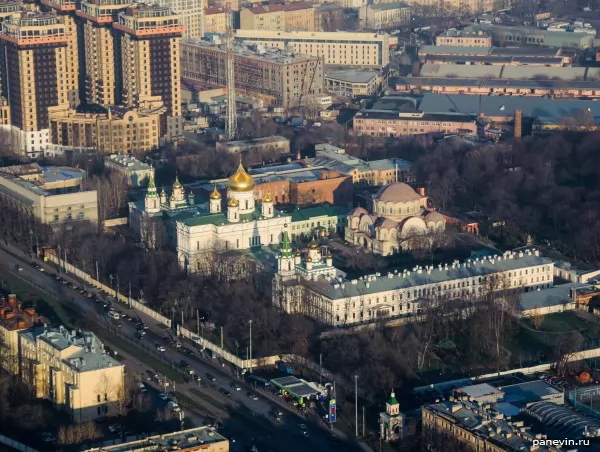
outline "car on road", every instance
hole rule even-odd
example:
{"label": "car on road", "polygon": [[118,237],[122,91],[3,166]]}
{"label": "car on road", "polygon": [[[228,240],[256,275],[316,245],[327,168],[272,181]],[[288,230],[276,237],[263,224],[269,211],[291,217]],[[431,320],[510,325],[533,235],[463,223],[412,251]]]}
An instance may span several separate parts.
{"label": "car on road", "polygon": [[76,284],[72,283],[68,283],[68,287],[74,290],[78,289],[78,286]]}
{"label": "car on road", "polygon": [[257,394],[250,392],[248,392],[248,398],[254,401],[260,400]]}
{"label": "car on road", "polygon": [[108,426],[108,430],[112,433],[116,433],[122,430],[122,428],[120,424],[111,424]]}
{"label": "car on road", "polygon": [[306,424],[300,423],[302,424],[297,424],[297,426],[300,430],[304,431],[308,428]]}
{"label": "car on road", "polygon": [[137,328],[140,329],[147,330],[149,329],[148,325],[147,325],[142,322],[138,322],[136,325]]}
{"label": "car on road", "polygon": [[145,334],[141,334],[146,332],[141,332],[139,331],[135,333],[135,337],[140,340],[144,338]]}
{"label": "car on road", "polygon": [[20,272],[21,271],[23,271],[23,267],[21,267],[21,266],[17,264],[16,266],[15,264],[15,269]]}
{"label": "car on road", "polygon": [[213,383],[217,381],[216,377],[210,373],[206,373],[206,378],[207,376],[208,381],[213,382]]}
{"label": "car on road", "polygon": [[307,438],[309,437],[309,433],[305,430],[303,430],[300,432],[301,436],[302,436],[306,438]]}
{"label": "car on road", "polygon": [[51,432],[43,432],[41,436],[42,436],[42,440],[47,443],[50,443],[56,441],[56,436]]}
{"label": "car on road", "polygon": [[240,385],[234,382],[234,383],[231,384],[231,388],[236,391],[240,391],[242,389]]}
{"label": "car on road", "polygon": [[167,395],[163,393],[159,393],[158,395],[159,399],[163,400],[164,401],[168,400],[168,399]]}
{"label": "car on road", "polygon": [[147,392],[147,389],[144,383],[140,382],[139,381],[138,387],[140,391],[140,392],[145,393]]}
{"label": "car on road", "polygon": [[64,285],[67,285],[68,283],[69,282],[64,279],[59,279],[60,283]]}
{"label": "car on road", "polygon": [[123,326],[124,325],[120,322],[115,322],[114,325],[116,328],[122,328]]}
{"label": "car on road", "polygon": [[166,348],[162,345],[156,345],[156,350],[160,352],[165,352],[166,350]]}

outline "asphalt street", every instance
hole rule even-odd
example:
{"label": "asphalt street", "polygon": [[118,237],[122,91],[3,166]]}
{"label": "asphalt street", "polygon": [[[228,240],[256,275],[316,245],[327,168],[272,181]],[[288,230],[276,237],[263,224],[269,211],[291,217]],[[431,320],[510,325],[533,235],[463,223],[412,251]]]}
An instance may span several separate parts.
{"label": "asphalt street", "polygon": [[[21,251],[10,247],[10,254],[4,249],[0,249],[0,271],[7,271],[45,290],[60,300],[65,300],[80,313],[104,330],[103,340],[124,357],[123,361],[129,372],[144,375],[156,372],[143,363],[143,355],[132,356],[121,350],[105,336],[111,331],[123,336],[132,343],[142,341],[141,347],[145,347],[151,355],[160,356],[177,364],[184,360],[203,381],[177,384],[175,390],[198,404],[201,409],[220,419],[227,432],[236,437],[236,442],[232,444],[232,450],[242,450],[241,445],[255,443],[262,450],[301,452],[311,449],[320,451],[339,450],[360,450],[356,443],[341,441],[325,429],[323,422],[314,415],[308,419],[299,417],[294,407],[279,399],[272,393],[267,394],[263,391],[255,391],[243,381],[236,378],[229,366],[222,367],[218,360],[201,356],[201,352],[189,340],[181,344],[194,352],[196,356],[189,356],[167,342],[174,337],[171,330],[145,315],[128,308],[125,304],[113,302],[111,306],[116,312],[134,317],[134,321],[109,319],[102,303],[95,302],[65,285],[58,283],[52,275],[57,271],[53,267],[40,263],[46,272],[37,271],[26,256],[16,257]],[[135,335],[137,321],[142,321],[148,328],[146,336],[139,340]],[[277,408],[284,413],[281,422],[272,421],[270,414]],[[188,412],[189,418],[193,423],[205,422],[204,417]],[[302,437],[298,424],[308,424],[309,437]],[[157,382],[146,382],[157,391],[162,389]],[[258,401],[248,398],[250,391],[259,395]],[[62,274],[60,275],[80,286],[81,282]],[[215,383],[208,382],[208,373],[215,377]],[[157,351],[156,346],[165,346],[165,352]],[[220,388],[229,392],[229,396],[219,393]],[[240,390],[233,389],[234,384],[241,385]],[[22,271],[16,271],[16,265],[21,265]],[[174,390],[172,385],[162,390]]]}

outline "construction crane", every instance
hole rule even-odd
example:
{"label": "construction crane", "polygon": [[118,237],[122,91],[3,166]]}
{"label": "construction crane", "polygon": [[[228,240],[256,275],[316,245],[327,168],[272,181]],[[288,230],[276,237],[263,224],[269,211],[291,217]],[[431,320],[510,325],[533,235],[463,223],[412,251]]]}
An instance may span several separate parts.
{"label": "construction crane", "polygon": [[233,23],[232,14],[229,3],[225,9],[227,22],[226,31],[226,47],[227,51],[226,68],[227,109],[226,129],[225,131],[226,139],[229,141],[235,140],[237,133],[237,122],[236,105],[235,82],[234,55],[233,49],[234,45],[233,30]]}

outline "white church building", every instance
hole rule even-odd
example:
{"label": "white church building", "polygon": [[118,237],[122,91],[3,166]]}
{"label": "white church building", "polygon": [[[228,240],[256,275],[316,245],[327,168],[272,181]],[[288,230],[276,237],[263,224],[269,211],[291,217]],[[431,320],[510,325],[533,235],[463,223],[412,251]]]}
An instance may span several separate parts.
{"label": "white church building", "polygon": [[247,250],[253,247],[276,245],[282,241],[284,231],[292,228],[292,214],[279,211],[275,208],[272,195],[267,191],[257,206],[255,182],[240,163],[238,169],[228,180],[225,200],[215,186],[206,204],[196,204],[192,194],[185,195],[184,189],[176,179],[170,199],[164,191],[159,195],[154,183],[154,175],[151,176],[147,194],[144,202],[130,203],[130,225],[144,241],[144,221],[154,217],[162,217],[168,224],[167,229],[172,246],[176,249],[181,268],[191,271],[200,270],[205,263],[207,251]]}

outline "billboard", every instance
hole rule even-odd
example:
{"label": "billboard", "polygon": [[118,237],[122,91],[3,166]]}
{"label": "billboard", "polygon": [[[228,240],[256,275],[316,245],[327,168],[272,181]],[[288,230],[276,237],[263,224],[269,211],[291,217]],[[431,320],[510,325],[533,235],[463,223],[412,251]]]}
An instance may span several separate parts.
{"label": "billboard", "polygon": [[336,400],[334,399],[330,399],[329,404],[329,422],[332,423],[336,421],[336,415],[337,417],[336,408]]}

